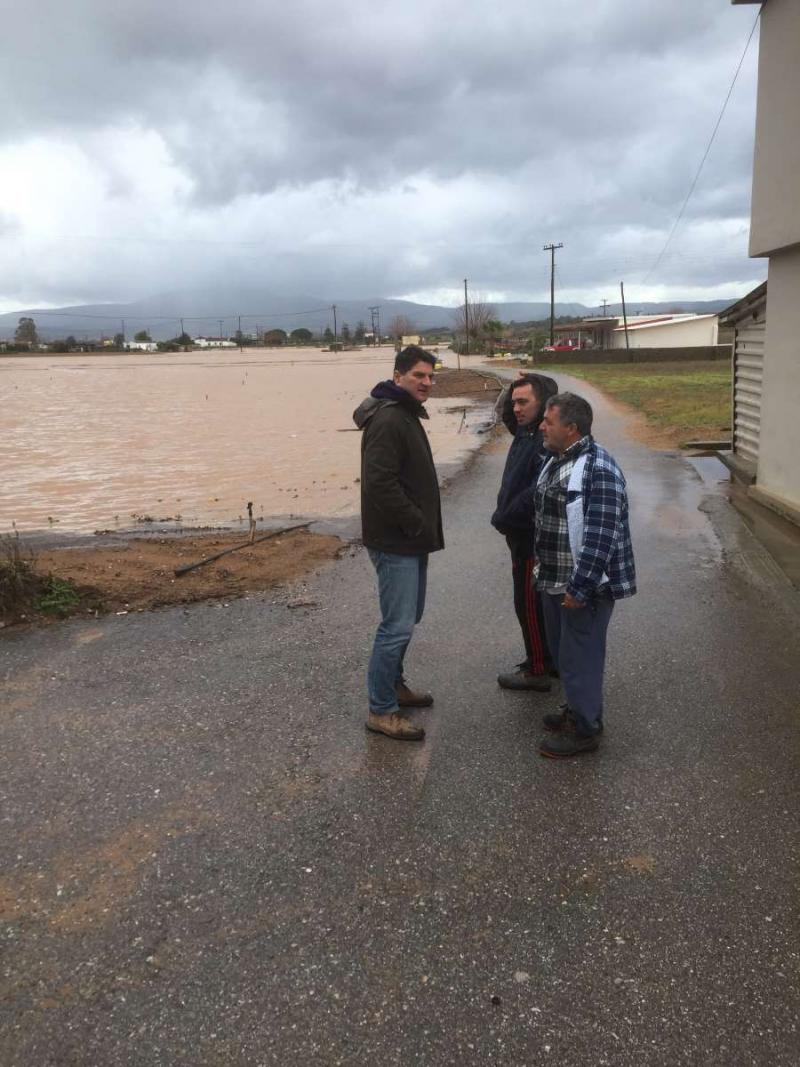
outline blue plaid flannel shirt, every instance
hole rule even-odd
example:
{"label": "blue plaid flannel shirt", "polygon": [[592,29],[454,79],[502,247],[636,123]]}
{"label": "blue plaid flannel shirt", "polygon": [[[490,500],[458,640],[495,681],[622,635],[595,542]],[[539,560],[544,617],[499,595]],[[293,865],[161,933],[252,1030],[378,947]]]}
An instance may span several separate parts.
{"label": "blue plaid flannel shirt", "polygon": [[538,562],[537,589],[559,593],[565,590],[574,569],[574,562],[570,546],[566,508],[568,483],[575,463],[589,438],[585,437],[566,450],[562,456],[553,456],[545,475],[540,476],[535,491],[535,555]]}
{"label": "blue plaid flannel shirt", "polygon": [[[561,457],[556,457],[542,472],[536,489],[536,553],[540,563],[539,584],[541,588],[553,588],[566,582],[566,591],[584,602],[595,594],[605,575],[611,597],[616,600],[636,594],[635,566],[629,523],[626,483],[620,468],[608,452],[588,436],[579,441]],[[585,451],[588,456],[582,479],[583,516],[584,522],[583,539],[574,560],[570,551],[570,574],[565,573],[564,539],[566,526],[567,481],[575,461]],[[557,560],[562,566],[552,566]]]}

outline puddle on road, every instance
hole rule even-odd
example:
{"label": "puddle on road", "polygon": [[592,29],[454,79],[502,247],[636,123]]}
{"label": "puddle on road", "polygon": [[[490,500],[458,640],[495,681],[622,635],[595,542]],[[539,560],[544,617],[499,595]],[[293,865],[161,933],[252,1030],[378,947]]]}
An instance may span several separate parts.
{"label": "puddle on road", "polygon": [[730,482],[730,472],[717,456],[689,456],[687,461],[697,473],[705,485],[716,487],[721,484]]}
{"label": "puddle on road", "polygon": [[781,570],[796,589],[800,589],[800,535],[794,524],[751,500],[743,487],[734,483],[729,494],[730,501],[748,529],[765,548]]}
{"label": "puddle on road", "polygon": [[[748,497],[746,488],[734,479],[725,465],[717,456],[686,457],[689,463],[699,476],[708,495],[709,491],[715,491],[733,505],[747,528],[767,551],[777,565],[796,588],[800,588],[800,538],[794,525],[768,509],[761,506]],[[750,555],[751,547],[737,534],[737,550]]]}

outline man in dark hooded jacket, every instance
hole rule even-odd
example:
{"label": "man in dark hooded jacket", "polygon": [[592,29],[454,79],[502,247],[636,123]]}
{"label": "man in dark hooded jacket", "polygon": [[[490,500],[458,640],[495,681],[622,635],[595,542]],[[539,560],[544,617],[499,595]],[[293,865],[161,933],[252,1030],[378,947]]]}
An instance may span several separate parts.
{"label": "man in dark hooded jacket", "polygon": [[374,642],[368,670],[369,708],[366,729],[400,740],[423,740],[425,731],[403,714],[408,708],[429,706],[434,702],[430,693],[411,691],[403,675],[404,658],[416,624],[421,620],[425,602],[428,554],[444,547],[438,480],[426,431],[419,420],[429,418],[423,406],[432,388],[435,357],[418,346],[409,346],[396,356],[393,380],[379,383],[354,413],[355,424],[363,431],[361,481],[362,539],[377,573],[381,618]]}
{"label": "man in dark hooded jacket", "polygon": [[514,438],[508,454],[492,523],[505,536],[511,554],[514,606],[522,633],[526,656],[515,670],[498,676],[500,687],[516,690],[550,691],[553,666],[546,643],[542,606],[536,591],[533,574],[534,562],[534,497],[538,476],[548,457],[539,427],[546,401],[558,392],[556,381],[533,372],[519,376],[501,396],[498,406],[502,419]]}

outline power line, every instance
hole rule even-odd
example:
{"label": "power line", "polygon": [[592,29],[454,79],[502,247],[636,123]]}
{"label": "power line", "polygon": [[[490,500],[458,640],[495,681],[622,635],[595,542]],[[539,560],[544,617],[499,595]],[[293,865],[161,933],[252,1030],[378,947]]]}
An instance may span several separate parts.
{"label": "power line", "polygon": [[760,7],[752,27],[729,88],[713,131],[688,192],[665,243],[658,257],[643,280],[642,285],[646,284],[651,276],[659,266],[683,216],[696,187],[702,171],[715,139],[746,56],[760,18],[762,8]]}
{"label": "power line", "polygon": [[[25,235],[25,240],[36,240],[43,244],[61,242],[90,241],[100,243],[131,243],[159,245],[190,245],[220,247],[263,248],[264,240],[228,240],[176,237],[163,237],[128,235],[66,234],[42,235],[42,236]],[[300,249],[295,245],[272,246],[274,250],[298,256],[305,255],[318,256],[320,251],[346,249],[375,249],[375,242],[365,241],[358,242],[332,241]],[[504,241],[472,241],[468,243],[454,243],[445,237],[425,242],[427,247],[440,247],[444,249],[501,248],[527,248],[530,243],[530,237]],[[420,245],[419,241],[392,242],[392,248],[418,249]]]}
{"label": "power line", "polygon": [[[116,236],[76,235],[65,235],[61,234],[47,237],[36,237],[32,235],[25,235],[25,241],[35,241],[42,244],[82,240],[113,243],[118,242],[125,242],[160,245],[209,245],[232,248],[256,246],[262,249],[263,241],[256,242],[231,240],[227,241],[209,241],[180,238],[160,238]],[[454,249],[521,249],[530,251],[530,237],[504,241],[473,241],[468,244],[455,243],[445,238],[425,242],[427,248],[447,250]],[[321,251],[348,249],[374,249],[374,243],[364,242],[330,242],[323,245],[317,245],[312,248],[299,249],[295,246],[272,246],[275,251],[300,257],[307,255],[318,256]],[[419,242],[398,242],[392,241],[392,248],[415,249],[419,248]]]}

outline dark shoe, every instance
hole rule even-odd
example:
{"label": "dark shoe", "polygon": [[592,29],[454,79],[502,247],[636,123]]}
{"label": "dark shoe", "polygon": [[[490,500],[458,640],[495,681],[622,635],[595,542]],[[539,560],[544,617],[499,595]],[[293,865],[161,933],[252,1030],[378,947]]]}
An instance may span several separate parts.
{"label": "dark shoe", "polygon": [[596,751],[600,745],[596,736],[580,735],[571,730],[565,730],[560,733],[545,736],[541,741],[539,751],[540,755],[551,758],[567,758]]}
{"label": "dark shoe", "polygon": [[[554,732],[560,732],[570,728],[574,730],[575,726],[574,718],[571,711],[566,703],[561,703],[556,712],[545,714],[543,718],[543,725],[545,729]],[[603,734],[603,723],[601,718],[598,722],[597,734]]]}
{"label": "dark shoe", "polygon": [[412,741],[424,740],[425,735],[424,729],[411,723],[407,718],[396,712],[378,715],[370,711],[365,724],[366,730],[381,734],[394,739]]}
{"label": "dark shoe", "polygon": [[412,690],[402,681],[396,687],[399,708],[415,708],[428,707],[432,706],[434,699],[431,693],[427,692],[416,692]]}
{"label": "dark shoe", "polygon": [[557,711],[545,714],[543,718],[543,725],[545,729],[557,733],[562,731],[574,722],[572,718],[568,704],[563,703],[558,706]]}
{"label": "dark shoe", "polygon": [[499,675],[497,679],[498,683],[502,688],[519,691],[528,691],[549,692],[553,686],[548,674],[534,674],[522,668],[514,672]]}

